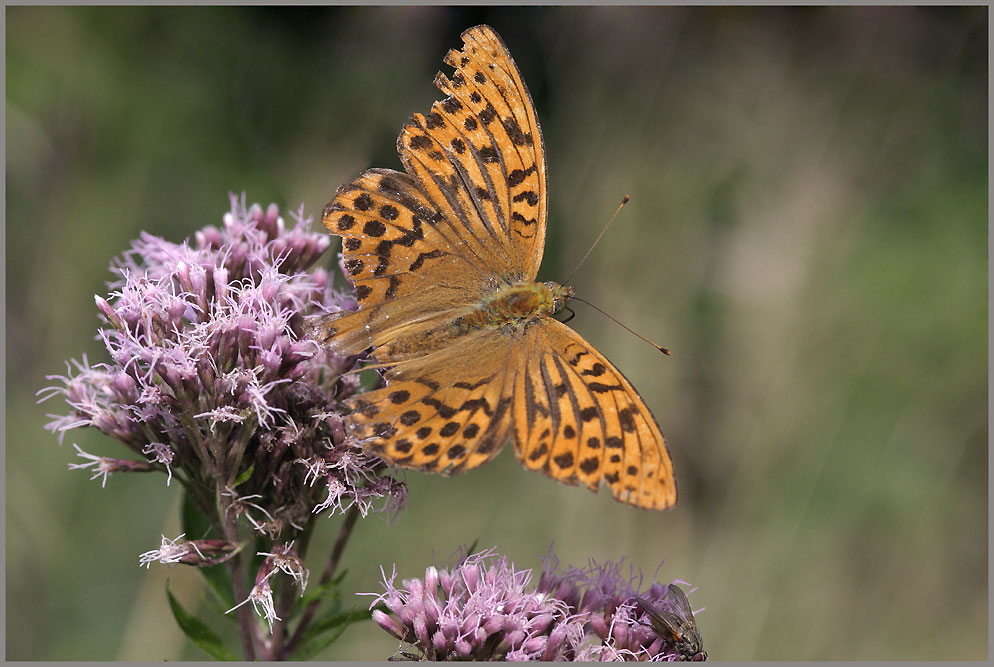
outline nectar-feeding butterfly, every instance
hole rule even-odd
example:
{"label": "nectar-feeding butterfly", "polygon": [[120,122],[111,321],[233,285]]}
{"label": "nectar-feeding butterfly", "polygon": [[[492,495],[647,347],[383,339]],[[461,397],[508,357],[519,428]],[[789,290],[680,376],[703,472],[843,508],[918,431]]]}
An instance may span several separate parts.
{"label": "nectar-feeding butterfly", "polygon": [[513,442],[517,458],[526,467],[568,484],[583,484],[596,491],[603,479],[617,500],[643,508],[664,509],[676,503],[676,484],[663,436],[649,409],[626,378],[602,355],[571,329],[553,317],[573,294],[571,286],[534,282],[544,250],[547,208],[545,156],[536,111],[518,69],[499,36],[483,24],[463,32],[463,50],[449,50],[444,62],[456,69],[451,79],[439,72],[434,83],[448,98],[434,103],[428,115],[415,114],[396,142],[406,173],[372,168],[341,188],[323,211],[323,223],[343,240],[344,267],[353,282],[359,310],[329,316],[314,326],[315,337],[340,354],[358,355],[371,348],[376,367],[385,368],[385,386],[349,399],[346,426],[368,451],[396,466],[449,474],[474,468],[492,459],[507,442]]}

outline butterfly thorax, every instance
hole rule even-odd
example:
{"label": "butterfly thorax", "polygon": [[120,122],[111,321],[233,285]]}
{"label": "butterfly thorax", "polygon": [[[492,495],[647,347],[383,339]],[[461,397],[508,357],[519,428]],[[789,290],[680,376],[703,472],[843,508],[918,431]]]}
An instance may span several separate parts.
{"label": "butterfly thorax", "polygon": [[574,293],[573,287],[559,285],[553,282],[542,283],[523,281],[509,285],[505,285],[461,314],[427,329],[404,334],[381,344],[377,356],[381,361],[392,361],[421,356],[434,350],[442,349],[452,344],[455,339],[486,329],[497,329],[505,333],[520,331],[540,319],[557,313]]}
{"label": "butterfly thorax", "polygon": [[520,282],[501,288],[491,297],[483,301],[478,308],[468,315],[459,318],[462,324],[470,328],[504,327],[509,325],[513,327],[522,326],[540,317],[553,315],[560,310],[574,293],[573,287],[559,285],[553,282],[540,283],[534,282]]}

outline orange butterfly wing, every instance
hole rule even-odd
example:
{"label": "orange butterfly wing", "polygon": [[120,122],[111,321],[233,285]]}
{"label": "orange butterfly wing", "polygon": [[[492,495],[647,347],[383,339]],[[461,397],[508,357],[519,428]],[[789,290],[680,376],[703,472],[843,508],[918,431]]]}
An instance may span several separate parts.
{"label": "orange butterfly wing", "polygon": [[361,395],[350,403],[354,410],[347,418],[351,434],[367,442],[367,448],[395,465],[448,474],[477,467],[494,457],[512,437],[511,412],[511,389],[517,360],[511,341],[518,336],[504,336],[493,330],[482,330],[457,338],[451,344],[420,357],[397,362],[386,372],[387,386]]}
{"label": "orange butterfly wing", "polygon": [[342,354],[355,354],[397,336],[396,326],[405,323],[408,334],[428,328],[433,315],[446,318],[461,307],[476,304],[496,287],[534,279],[542,258],[546,226],[546,177],[544,151],[534,105],[510,54],[496,33],[486,25],[463,32],[464,50],[448,52],[444,61],[457,69],[451,80],[439,72],[434,83],[450,97],[434,103],[428,116],[415,113],[396,141],[407,174],[385,169],[370,169],[356,180],[340,187],[335,197],[325,208],[322,220],[332,233],[342,236],[345,268],[354,284],[361,310],[325,324],[317,336]]}
{"label": "orange butterfly wing", "polygon": [[650,410],[621,372],[577,333],[559,321],[547,317],[532,328],[533,340],[525,367],[518,372],[515,380],[513,404],[516,456],[526,468],[541,471],[558,480],[573,484],[580,482],[596,492],[602,479],[608,484],[616,500],[647,509],[664,509],[676,503],[677,493],[672,464],[661,432]]}
{"label": "orange butterfly wing", "polygon": [[359,311],[339,314],[322,322],[316,337],[329,345],[339,354],[358,354],[372,346],[378,346],[407,332],[415,335],[449,313],[477,302],[485,295],[492,273],[462,246],[457,235],[409,175],[386,169],[370,169],[357,180],[340,187],[334,200],[325,207],[323,221],[330,231],[343,237],[343,264],[354,285]]}
{"label": "orange butterfly wing", "polygon": [[489,26],[478,26],[463,32],[464,49],[448,51],[444,62],[456,69],[451,80],[441,72],[436,75],[435,84],[449,98],[435,102],[429,115],[415,114],[398,139],[398,151],[408,172],[423,185],[430,200],[466,246],[467,252],[477,256],[490,271],[513,282],[534,279],[541,263],[546,229],[546,174],[543,144],[534,105],[512,57],[498,35]]}
{"label": "orange butterfly wing", "polygon": [[648,509],[663,509],[675,504],[677,494],[672,465],[661,433],[652,414],[624,376],[612,364],[570,328],[546,316],[529,327],[515,331],[482,330],[457,338],[450,344],[421,357],[397,362],[386,374],[387,386],[354,398],[348,419],[351,434],[368,440],[370,449],[396,465],[449,474],[473,468],[493,458],[512,437],[516,454],[524,466],[569,484],[582,483],[595,492],[603,479],[616,500]]}

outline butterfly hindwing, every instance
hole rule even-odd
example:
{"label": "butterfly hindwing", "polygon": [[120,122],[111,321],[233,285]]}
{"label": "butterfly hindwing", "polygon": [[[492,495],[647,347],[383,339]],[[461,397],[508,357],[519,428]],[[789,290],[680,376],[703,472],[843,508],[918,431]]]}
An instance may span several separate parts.
{"label": "butterfly hindwing", "polygon": [[573,484],[580,482],[595,490],[602,479],[608,484],[616,500],[645,508],[660,509],[672,506],[676,500],[676,488],[672,467],[663,436],[651,412],[626,378],[605,358],[569,327],[551,318],[545,318],[532,328],[535,342],[526,348],[530,351],[525,367],[517,373],[514,401],[516,455],[527,468],[540,470],[558,480]]}
{"label": "butterfly hindwing", "polygon": [[[386,373],[387,387],[357,396],[349,401],[351,412],[347,417],[350,433],[364,441],[368,449],[396,465],[449,474],[477,467],[494,457],[510,438],[510,387],[513,365],[512,348],[508,339],[492,331],[483,330],[462,338],[453,344],[416,359],[398,362]],[[452,371],[467,358],[479,360],[471,366],[463,365],[458,373]]]}

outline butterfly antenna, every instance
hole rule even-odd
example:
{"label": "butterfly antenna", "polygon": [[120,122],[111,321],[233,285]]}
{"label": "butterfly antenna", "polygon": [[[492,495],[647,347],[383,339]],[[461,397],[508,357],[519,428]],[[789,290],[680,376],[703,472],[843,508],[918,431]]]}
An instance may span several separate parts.
{"label": "butterfly antenna", "polygon": [[578,270],[604,235],[611,224],[623,206],[629,202],[630,197],[626,194],[614,213],[604,227],[594,242],[568,277],[562,284],[567,285]]}
{"label": "butterfly antenna", "polygon": [[655,348],[659,351],[666,355],[670,355],[670,350],[655,343],[632,329],[592,303],[581,298],[574,296],[570,298],[572,300],[579,301],[593,308],[613,321],[634,335]]}

